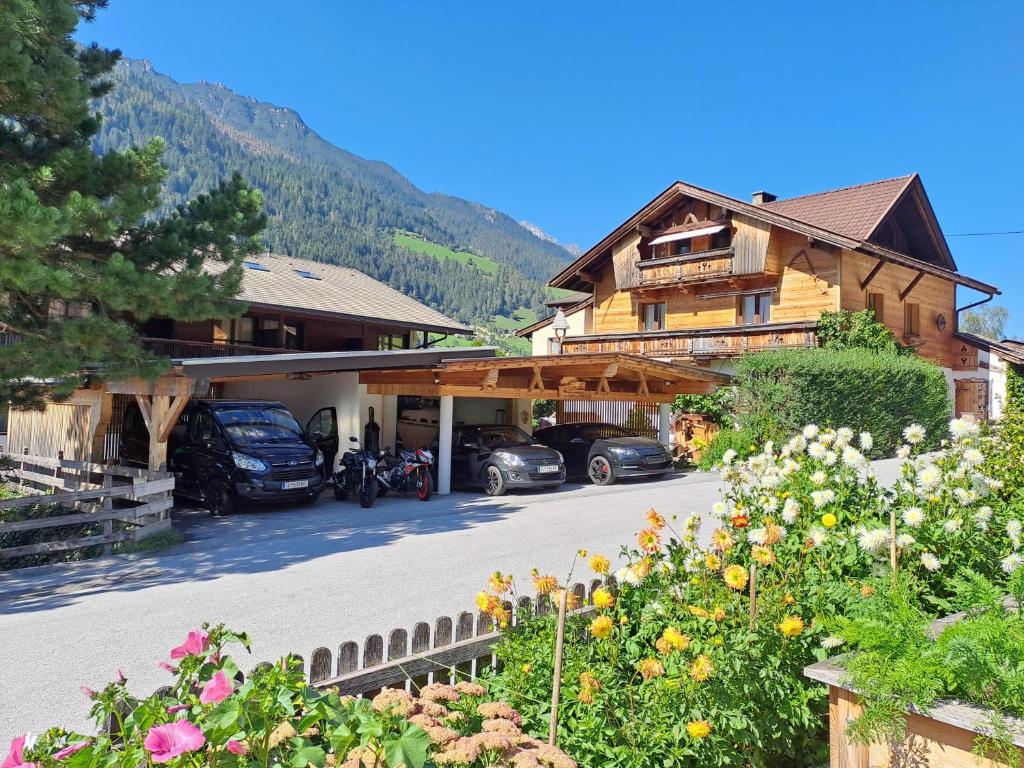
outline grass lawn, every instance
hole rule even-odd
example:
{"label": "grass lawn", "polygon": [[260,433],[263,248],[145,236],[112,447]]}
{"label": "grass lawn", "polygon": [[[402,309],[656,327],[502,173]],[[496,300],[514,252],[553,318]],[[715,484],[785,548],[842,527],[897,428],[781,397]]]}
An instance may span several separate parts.
{"label": "grass lawn", "polygon": [[399,246],[441,260],[453,260],[465,265],[473,267],[489,275],[495,274],[497,267],[497,263],[489,258],[465,252],[454,251],[447,247],[426,240],[418,236],[397,231],[394,236],[394,242]]}

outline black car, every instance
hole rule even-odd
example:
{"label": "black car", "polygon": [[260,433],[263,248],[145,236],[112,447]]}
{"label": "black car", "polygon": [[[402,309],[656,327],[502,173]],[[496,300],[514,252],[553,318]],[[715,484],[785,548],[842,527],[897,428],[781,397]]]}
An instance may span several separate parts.
{"label": "black car", "polygon": [[[315,502],[324,488],[338,445],[336,419],[329,408],[318,411],[304,430],[284,404],[279,402],[244,400],[192,400],[186,408],[168,439],[168,464],[176,479],[175,495],[204,503],[215,516],[234,511],[239,501],[290,501]],[[126,463],[144,465],[149,438],[137,408],[127,411],[121,437],[121,457]]]}
{"label": "black car", "polygon": [[452,454],[452,479],[454,483],[482,487],[488,495],[498,496],[513,488],[556,488],[564,482],[566,474],[562,455],[557,451],[540,444],[524,431],[512,425],[460,425],[453,430]]}
{"label": "black car", "polygon": [[595,485],[609,485],[621,478],[643,476],[661,477],[672,469],[671,453],[657,440],[639,435],[627,429],[606,423],[575,423],[558,425],[538,430],[534,433],[534,439],[564,454],[567,472],[574,477],[589,477]]}

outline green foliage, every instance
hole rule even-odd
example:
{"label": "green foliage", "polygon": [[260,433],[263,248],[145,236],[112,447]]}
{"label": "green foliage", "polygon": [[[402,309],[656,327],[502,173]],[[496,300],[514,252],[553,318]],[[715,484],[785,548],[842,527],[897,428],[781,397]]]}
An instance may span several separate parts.
{"label": "green foliage", "polygon": [[[105,120],[95,143],[99,150],[113,150],[161,136],[166,140],[165,164],[169,167],[163,190],[169,205],[190,198],[227,172],[236,170],[263,195],[270,216],[264,236],[271,250],[293,256],[354,267],[423,302],[465,322],[486,325],[494,316],[509,317],[520,308],[543,313],[547,296],[542,283],[565,265],[569,254],[558,245],[538,239],[505,214],[465,200],[421,191],[388,165],[363,159],[330,144],[311,131],[294,112],[240,96],[223,86],[204,83],[184,85],[153,71],[147,62],[125,61],[111,73],[117,89],[99,104]],[[400,233],[415,233],[421,240]]]}
{"label": "green foliage", "polygon": [[728,427],[732,424],[731,411],[735,397],[735,392],[732,388],[723,386],[708,394],[682,394],[677,396],[672,407],[675,412],[702,414],[723,427]]}
{"label": "green foliage", "polygon": [[820,346],[826,349],[867,349],[880,353],[905,354],[914,354],[913,350],[900,344],[889,327],[875,319],[873,310],[867,309],[853,313],[845,310],[823,312],[818,322],[817,335]]}
{"label": "green foliage", "polygon": [[918,357],[878,354],[862,349],[792,349],[744,355],[738,362],[734,381],[737,391],[735,411],[738,425],[754,434],[757,441],[785,439],[810,422],[827,425],[857,424],[874,435],[874,455],[890,455],[900,441],[901,431],[911,423],[924,426],[933,447],[936,443],[951,412],[947,383],[940,368]]}
{"label": "green foliage", "polygon": [[964,332],[973,334],[994,340],[999,340],[1003,338],[1005,328],[1009,320],[1009,310],[1005,307],[994,305],[986,305],[967,310],[961,313],[959,320],[959,329]]}
{"label": "green foliage", "polygon": [[161,219],[144,220],[160,203],[159,191],[166,174],[160,162],[165,144],[156,138],[97,156],[90,145],[101,124],[90,103],[110,91],[108,76],[121,53],[76,45],[72,36],[80,18],[90,18],[105,2],[18,0],[6,4],[0,18],[0,72],[4,72],[0,98],[0,291],[0,325],[14,342],[0,349],[0,400],[35,407],[46,396],[65,397],[84,381],[83,365],[100,366],[109,377],[150,376],[159,371],[142,349],[129,321],[163,315],[193,321],[237,312],[230,301],[239,291],[243,257],[259,248],[258,235],[265,222],[260,195],[238,177],[212,184],[214,191],[183,199]]}
{"label": "green foliage", "polygon": [[543,399],[533,401],[533,418],[534,422],[542,418],[550,417],[554,415],[556,411],[556,401]]}
{"label": "green foliage", "polygon": [[1024,375],[1015,367],[1007,365],[1006,401],[1003,418],[993,426],[992,448],[987,455],[987,471],[1002,479],[1002,485],[996,493],[1007,503],[1013,504],[1024,514]]}
{"label": "green foliage", "polygon": [[755,451],[756,438],[753,432],[747,429],[739,429],[723,428],[712,438],[707,446],[702,450],[698,467],[703,470],[710,470],[721,464],[723,457],[727,451],[735,451],[740,458],[745,458]]}

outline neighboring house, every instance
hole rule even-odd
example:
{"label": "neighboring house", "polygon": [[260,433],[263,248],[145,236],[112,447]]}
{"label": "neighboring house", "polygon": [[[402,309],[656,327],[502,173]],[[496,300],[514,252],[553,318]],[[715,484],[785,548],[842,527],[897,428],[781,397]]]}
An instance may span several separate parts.
{"label": "neighboring house", "polygon": [[1007,392],[1007,373],[1011,367],[1024,373],[1024,342],[1005,339],[999,342],[969,333],[957,332],[953,335],[959,344],[958,352],[961,356],[957,361],[959,369],[948,372],[954,387],[955,407],[957,414],[968,414],[980,418],[999,419],[1005,411]]}
{"label": "neighboring house", "polygon": [[[581,334],[572,327],[564,343],[565,353],[620,351],[702,364],[729,374],[735,357],[747,351],[816,346],[816,324],[823,311],[873,309],[877,318],[892,329],[900,341],[942,366],[950,379],[985,379],[984,401],[991,405],[997,383],[982,364],[980,343],[957,333],[958,286],[992,297],[999,289],[959,273],[918,174],[782,200],[766,192],[755,193],[750,203],[677,181],[553,278],[549,285],[592,294],[592,317]],[[549,323],[533,325],[532,334],[550,334]]]}
{"label": "neighboring house", "polygon": [[[593,332],[593,295],[574,291],[565,297],[546,302],[547,306],[556,311],[561,310],[570,324],[566,336],[583,336]],[[517,331],[515,335],[531,339],[533,356],[555,354],[559,353],[557,338],[552,326],[555,315],[552,315]]]}
{"label": "neighboring house", "polygon": [[272,254],[262,254],[247,260],[239,299],[248,309],[242,317],[196,322],[184,322],[172,319],[154,319],[141,324],[140,329],[151,351],[174,358],[229,356],[273,353],[279,351],[356,351],[423,348],[437,340],[429,335],[472,334],[472,329],[355,269]]}

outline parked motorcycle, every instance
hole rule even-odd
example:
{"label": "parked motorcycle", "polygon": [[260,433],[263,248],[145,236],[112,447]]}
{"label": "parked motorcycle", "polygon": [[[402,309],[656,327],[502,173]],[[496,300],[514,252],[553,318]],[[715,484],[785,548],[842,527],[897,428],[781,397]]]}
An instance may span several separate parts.
{"label": "parked motorcycle", "polygon": [[393,490],[403,493],[415,493],[416,497],[424,502],[431,498],[433,491],[431,468],[434,461],[433,453],[424,448],[413,450],[400,450],[398,458],[386,452],[382,454],[377,464],[377,478],[381,488],[379,492],[381,496],[389,490]]}
{"label": "parked motorcycle", "polygon": [[338,471],[333,474],[335,498],[344,502],[350,495],[358,495],[360,507],[367,508],[372,506],[378,494],[378,481],[377,474],[378,460],[371,452],[362,448],[355,436],[348,438],[356,446],[343,454]]}

